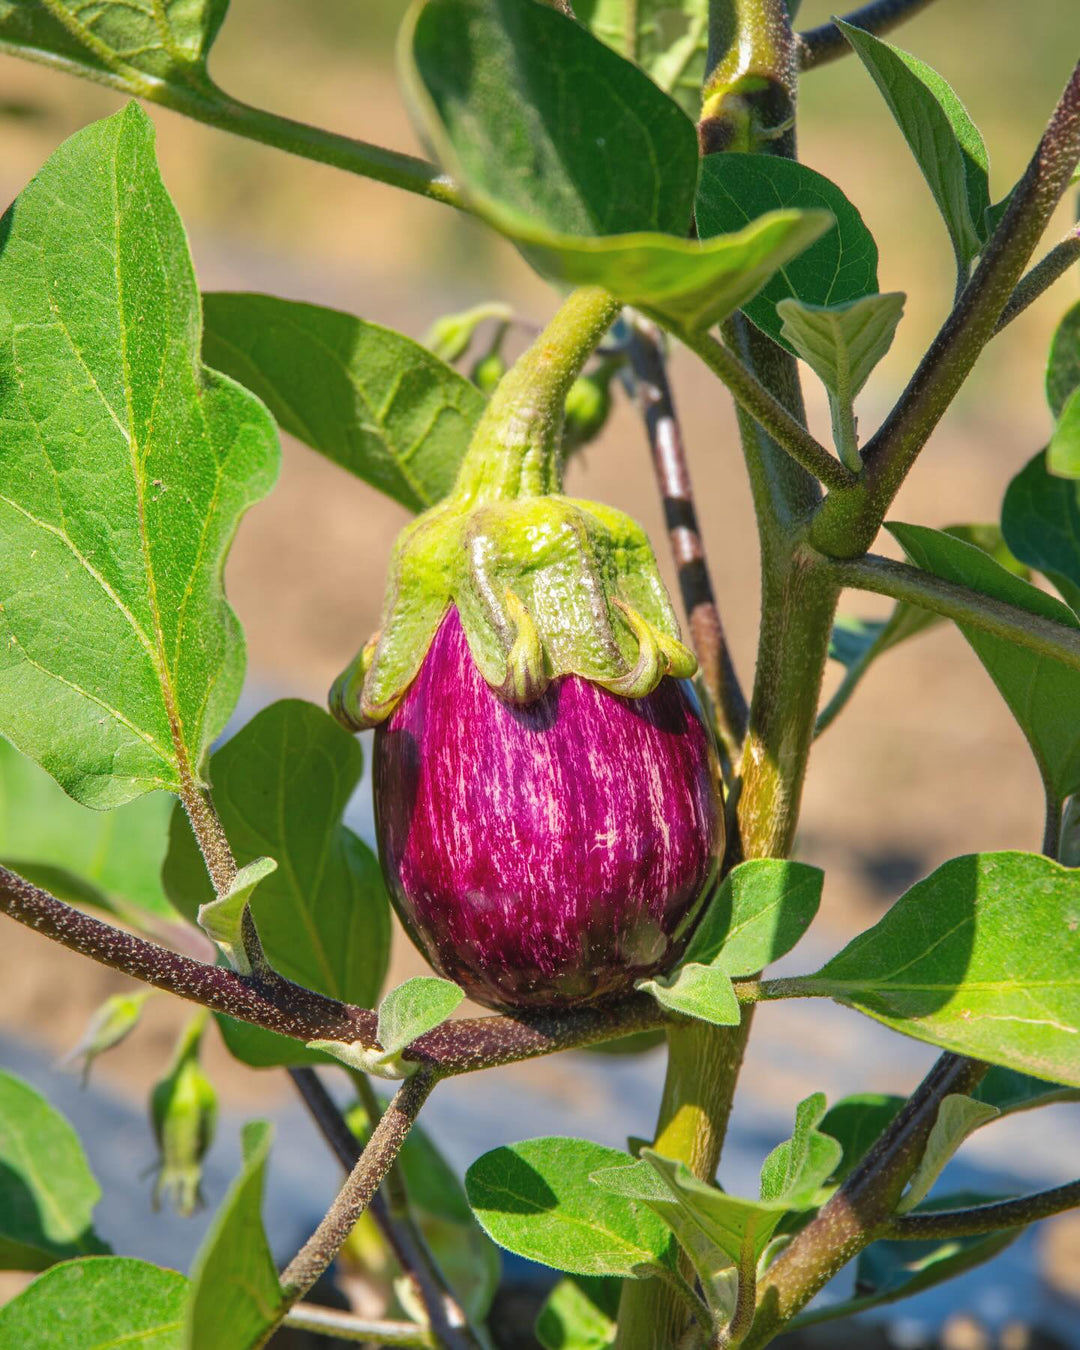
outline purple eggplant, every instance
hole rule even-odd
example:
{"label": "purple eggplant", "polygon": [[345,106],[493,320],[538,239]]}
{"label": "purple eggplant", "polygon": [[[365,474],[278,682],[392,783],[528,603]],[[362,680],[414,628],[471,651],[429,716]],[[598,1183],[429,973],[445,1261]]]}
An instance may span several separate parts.
{"label": "purple eggplant", "polygon": [[434,967],[480,1002],[498,1008],[552,1008],[612,998],[627,993],[637,979],[669,969],[685,947],[723,848],[722,807],[711,740],[690,682],[666,676],[645,697],[623,698],[578,675],[563,675],[526,707],[507,703],[485,680],[472,656],[455,607],[444,618],[414,680],[375,735],[374,791],[380,852],[394,905],[410,937]]}

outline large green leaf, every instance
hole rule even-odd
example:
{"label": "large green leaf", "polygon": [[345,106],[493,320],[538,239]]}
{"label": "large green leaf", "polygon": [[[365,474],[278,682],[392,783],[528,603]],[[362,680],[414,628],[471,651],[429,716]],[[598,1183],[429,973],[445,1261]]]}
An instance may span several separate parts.
{"label": "large green leaf", "polygon": [[1002,508],[1002,530],[1010,548],[1016,556],[1045,574],[1055,585],[1074,611],[1080,612],[1080,482],[1049,473],[1046,452],[1038,452],[1012,480],[1006,492]]}
{"label": "large green leaf", "polygon": [[714,154],[704,158],[696,205],[697,226],[701,239],[740,229],[767,212],[790,210],[829,214],[835,222],[811,246],[783,265],[755,297],[742,305],[746,313],[759,327],[786,345],[775,304],[789,296],[809,305],[836,306],[877,292],[877,246],[857,210],[835,183],[801,163],[770,155]]}
{"label": "large green leaf", "polygon": [[[1061,799],[1080,789],[1080,719],[1075,714],[1080,705],[1080,673],[1060,663],[968,625],[958,625],[983,663],[1027,737],[1046,784]],[[978,548],[952,536],[925,527],[894,523],[887,526],[915,564],[938,576],[1072,628],[1080,628],[1080,619],[1063,603],[1015,575]]]}
{"label": "large green leaf", "polygon": [[[340,820],[362,772],[360,744],[314,704],[285,699],[261,711],[211,758],[215,803],[238,862],[243,865],[265,855],[277,859],[278,869],[261,882],[252,898],[252,912],[271,965],[288,978],[333,997],[371,1007],[386,972],[390,935],[389,913],[382,876],[372,851]],[[187,917],[195,919],[199,905],[213,900],[213,891],[185,814],[176,808],[163,877],[168,894]],[[299,1042],[223,1018],[226,1041],[237,1056],[256,1065],[317,1062]]]}
{"label": "large green leaf", "polygon": [[732,977],[753,975],[794,948],[818,912],[824,877],[820,869],[802,863],[776,859],[752,859],[739,864],[728,873],[694,934],[684,960],[716,965]]}
{"label": "large green leaf", "polygon": [[96,0],[90,6],[82,0],[0,0],[0,47],[22,55],[56,54],[92,77],[117,76],[143,86],[151,80],[201,85],[205,80],[205,59],[227,12],[229,0]]}
{"label": "large green leaf", "polygon": [[91,1215],[101,1195],[74,1130],[32,1087],[13,1075],[0,1070],[0,1267],[37,1271],[66,1258],[109,1251],[93,1232]]}
{"label": "large green leaf", "polygon": [[52,778],[0,736],[0,858],[6,866],[74,904],[92,903],[140,926],[181,919],[163,894],[160,878],[172,803],[165,794],[150,794],[109,812],[91,811],[73,801]]}
{"label": "large green leaf", "polygon": [[337,310],[257,294],[213,293],[204,296],[204,356],[211,365],[235,378],[262,398],[283,429],[411,510],[422,511],[446,496],[486,402],[477,387],[418,343],[398,333]]}
{"label": "large green leaf", "polygon": [[906,892],[876,925],[857,937],[815,974],[800,982],[807,992],[827,994],[903,1033],[956,1052],[1062,1084],[1080,1086],[1080,965],[1077,961],[1077,930],[1080,925],[1080,874],[1040,855],[1001,851],[952,859]]}
{"label": "large green leaf", "polygon": [[840,21],[839,26],[877,84],[901,130],[927,182],[945,222],[959,263],[965,268],[980,251],[985,240],[984,214],[990,206],[987,153],[981,136],[960,100],[944,79],[922,61],[860,29]]}
{"label": "large green leaf", "polygon": [[199,301],[182,225],[159,177],[153,153],[154,126],[133,104],[65,141],[17,200],[0,225],[0,551],[0,731],[50,772],[69,793],[88,805],[111,808],[156,787],[175,791],[202,771],[204,752],[224,725],[239,693],[244,663],[242,634],[222,590],[223,561],[242,512],[271,487],[278,455],[273,424],[258,399],[199,363]]}
{"label": "large green leaf", "polygon": [[185,1350],[250,1350],[263,1345],[266,1335],[285,1312],[284,1295],[263,1225],[261,1212],[265,1170],[273,1129],[265,1122],[249,1122],[243,1129],[244,1164],[240,1175],[234,1180],[213,1221],[193,1264],[184,1342]]}
{"label": "large green leaf", "polygon": [[695,122],[700,115],[707,46],[708,0],[638,0],[634,5],[625,0],[580,0],[574,7],[578,20],[610,46],[645,70],[659,87],[668,92]]}
{"label": "large green leaf", "polygon": [[13,1350],[114,1350],[121,1346],[137,1346],[142,1350],[182,1350],[184,1307],[188,1294],[188,1281],[181,1274],[129,1257],[88,1257],[59,1264],[36,1279],[23,1292],[0,1309],[0,1344]]}
{"label": "large green leaf", "polygon": [[527,1141],[486,1153],[469,1167],[465,1179],[467,1197],[482,1227],[500,1245],[521,1256],[573,1274],[642,1277],[670,1263],[670,1235],[664,1224],[641,1203],[602,1192],[589,1180],[592,1173],[632,1162],[625,1153],[582,1140],[555,1137]]}

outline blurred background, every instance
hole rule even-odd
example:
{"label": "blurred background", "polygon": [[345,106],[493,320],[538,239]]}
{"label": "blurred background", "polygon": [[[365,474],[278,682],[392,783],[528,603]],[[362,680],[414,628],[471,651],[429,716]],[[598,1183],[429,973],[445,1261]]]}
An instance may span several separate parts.
{"label": "blurred background", "polygon": [[[1044,804],[1026,743],[975,657],[952,626],[942,626],[882,659],[813,752],[798,853],[828,872],[821,917],[787,968],[811,969],[938,863],[964,851],[1039,847]],[[503,299],[537,322],[551,314],[555,297],[507,245],[449,209],[153,110],[163,176],[187,225],[202,288],[262,291],[339,307],[419,337],[438,314],[490,299]],[[228,592],[248,634],[249,670],[243,713],[288,694],[322,702],[330,681],[376,625],[387,553],[406,512],[286,436],[281,483],[245,520],[228,565]],[[136,1037],[98,1065],[87,1093],[53,1067],[102,998],[126,982],[10,923],[0,932],[0,1062],[32,1079],[74,1120],[107,1191],[99,1228],[125,1249],[165,1262],[185,1267],[206,1222],[149,1214],[148,1184],[136,1175],[154,1159],[142,1102],[165,1061],[184,1012],[168,999],[152,999]],[[800,157],[838,182],[862,213],[880,245],[880,289],[908,291],[908,306],[894,346],[859,402],[867,431],[885,414],[951,304],[953,263],[944,226],[878,92],[854,57],[809,74],[801,89]],[[396,85],[392,49],[403,0],[233,0],[210,67],[229,94],[291,116],[408,151],[420,151]],[[895,37],[951,81],[986,138],[996,199],[1017,179],[1080,49],[1080,6],[1073,0],[940,0]],[[897,501],[892,517],[933,525],[997,519],[1005,485],[1049,436],[1041,373],[1054,324],[1078,295],[1076,275],[1066,278],[991,345]],[[751,1184],[764,1153],[789,1132],[794,1106],[807,1092],[908,1091],[932,1060],[932,1052],[829,1005],[760,1008],[721,1179],[731,1190]],[[565,1056],[443,1086],[425,1114],[449,1156],[460,1166],[496,1144],[539,1133],[581,1134],[622,1147],[628,1134],[649,1135],[663,1070],[661,1053],[633,1057]],[[901,1307],[889,1333],[894,1344],[972,1346],[1025,1344],[1012,1324],[1038,1325],[1064,1345],[1080,1345],[1080,1220],[1063,1218],[1026,1237],[989,1269]],[[673,375],[716,589],[743,683],[751,682],[758,602],[757,558],[750,504],[729,399],[688,352],[674,352]],[[277,1072],[258,1073],[233,1062],[215,1042],[208,1063],[226,1111],[205,1187],[211,1209],[237,1164],[237,1122],[258,1113],[279,1122],[267,1210],[284,1258],[324,1209],[338,1175]],[[107,90],[0,56],[0,204],[11,200],[62,139],[123,101]],[[953,1167],[956,1184],[1003,1190],[1053,1184],[1077,1175],[1080,1143],[1078,1108],[1056,1107],[981,1131]],[[634,408],[623,399],[600,439],[573,462],[568,490],[621,506],[644,522],[673,581],[643,433]],[[420,959],[398,934],[392,980],[420,971]],[[806,383],[814,427],[827,437],[827,408],[812,377]],[[870,596],[846,596],[844,610],[871,618],[885,612]],[[804,27],[829,17],[828,3],[805,0],[800,17]],[[370,838],[370,808],[361,791],[353,821]],[[1048,244],[1068,227],[1071,202],[1050,232]]]}

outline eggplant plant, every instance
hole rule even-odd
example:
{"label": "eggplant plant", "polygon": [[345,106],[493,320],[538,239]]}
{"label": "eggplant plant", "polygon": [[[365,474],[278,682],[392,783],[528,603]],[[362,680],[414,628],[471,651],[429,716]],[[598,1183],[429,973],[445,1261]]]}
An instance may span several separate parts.
{"label": "eggplant plant", "polygon": [[[281,1269],[260,1211],[272,1131],[259,1120],[244,1128],[244,1161],[187,1276],[130,1255],[135,1240],[94,1228],[99,1189],[72,1126],[28,1083],[0,1072],[0,1267],[38,1274],[0,1309],[0,1347],[96,1349],[128,1339],[196,1350],[250,1350],[287,1326],[361,1343],[471,1350],[495,1344],[487,1324],[503,1249],[560,1271],[534,1332],[548,1350],[758,1350],[784,1331],[889,1304],[992,1258],[1031,1223],[1080,1204],[1080,1181],[1011,1198],[941,1194],[939,1174],[972,1132],[1007,1114],[1080,1097],[1080,305],[1062,318],[1047,363],[1052,438],[1006,489],[1000,519],[941,530],[892,518],[892,502],[986,346],[1080,259],[1080,229],[1042,245],[1080,163],[1080,64],[1056,103],[1022,178],[995,202],[981,133],[941,75],[884,37],[931,0],[882,0],[800,32],[797,0],[416,0],[399,35],[400,80],[432,162],[248,106],[218,87],[207,64],[228,0],[16,0],[0,4],[0,51],[102,83],[130,100],[60,145],[0,221],[0,904],[11,919],[150,987],[104,1004],[77,1050],[88,1064],[132,1034],[152,987],[198,1005],[151,1103],[162,1158],[154,1194],[191,1211],[217,1111],[199,1051],[211,1022],[239,1062],[288,1074],[347,1176],[320,1223]],[[769,976],[814,920],[825,878],[792,855],[809,753],[879,656],[940,620],[958,625],[1021,725],[1046,788],[1046,830],[1039,852],[988,851],[947,860],[816,971]],[[554,289],[553,316],[514,362],[502,350],[519,317],[499,300],[439,320],[423,343],[345,312],[261,294],[199,293],[182,224],[161,179],[147,103],[442,204],[507,239]],[[244,636],[223,590],[225,559],[242,514],[274,487],[279,427],[414,513],[388,559],[382,620],[320,706],[276,701],[219,745],[244,681]],[[864,66],[927,180],[956,260],[955,302],[881,426],[861,437],[853,403],[892,343],[906,297],[878,291],[876,246],[855,204],[795,154],[799,81],[843,56]],[[457,1177],[416,1119],[440,1082],[536,1056],[666,1039],[668,1072],[653,1138],[618,1150],[569,1136],[506,1142]],[[719,1186],[722,1146],[757,1003],[826,998],[943,1052],[910,1097],[806,1098],[749,1196]],[[667,364],[675,343],[689,349],[734,400],[760,544],[762,607],[754,683],[744,695],[709,574]],[[616,506],[567,496],[563,466],[588,441],[601,456],[612,399],[638,403],[669,526],[684,632],[643,528]],[[383,1316],[328,1308],[309,1295],[335,1261],[361,1267],[386,1290]],[[342,821],[363,769],[357,731],[371,728],[378,857]],[[385,991],[392,909],[435,972]],[[837,615],[844,590],[892,598],[886,622]],[[825,385],[832,426],[820,440],[803,411],[802,378]],[[850,1262],[858,1291],[849,1299],[814,1298]],[[821,706],[829,657],[847,670],[837,693]],[[884,527],[908,561],[872,551]],[[492,1012],[452,1017],[467,994]]]}

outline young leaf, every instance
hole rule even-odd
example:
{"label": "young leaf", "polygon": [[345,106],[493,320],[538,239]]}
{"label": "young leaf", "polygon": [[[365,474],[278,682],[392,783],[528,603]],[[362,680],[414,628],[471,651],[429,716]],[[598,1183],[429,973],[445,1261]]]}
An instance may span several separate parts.
{"label": "young leaf", "polygon": [[207,1233],[193,1264],[184,1343],[186,1350],[251,1350],[264,1344],[265,1337],[285,1313],[284,1295],[262,1223],[261,1211],[265,1169],[272,1137],[272,1126],[259,1120],[243,1126],[244,1168],[232,1184]]}
{"label": "young leaf", "polygon": [[1026,563],[1042,572],[1051,580],[1074,611],[1080,612],[1080,483],[1054,475],[1049,471],[1048,454],[1039,451],[1012,480],[1006,492],[1002,508],[1002,530],[1012,552]]}
{"label": "young leaf", "polygon": [[961,1094],[950,1094],[942,1100],[932,1129],[918,1166],[896,1208],[896,1213],[908,1213],[923,1202],[953,1155],[969,1135],[983,1124],[999,1115],[996,1107]]}
{"label": "young leaf", "polygon": [[501,1246],[521,1256],[572,1274],[642,1277],[670,1264],[670,1235],[664,1224],[641,1203],[601,1192],[589,1179],[593,1172],[631,1162],[625,1153],[582,1140],[555,1137],[531,1140],[489,1152],[474,1162],[465,1175],[468,1199],[482,1227]]}
{"label": "young leaf", "polygon": [[903,1105],[906,1099],[897,1095],[869,1094],[854,1094],[835,1103],[826,1113],[820,1123],[821,1132],[834,1139],[841,1145],[842,1155],[832,1174],[832,1179],[837,1183],[843,1182],[859,1163]]}
{"label": "young leaf", "polygon": [[[389,913],[383,881],[374,854],[340,820],[363,770],[361,746],[320,708],[299,700],[281,700],[260,712],[214,755],[211,763],[216,807],[240,865],[264,856],[277,858],[278,870],[261,882],[250,904],[270,964],[286,977],[325,994],[371,1007],[386,972],[390,937]],[[166,890],[185,915],[194,919],[200,905],[212,902],[215,897],[186,816],[176,808],[163,875]],[[222,1018],[223,1031],[232,1053],[255,1066],[320,1062],[299,1042]]]}
{"label": "young leaf", "polygon": [[792,297],[779,301],[775,309],[782,323],[782,335],[800,358],[807,362],[826,386],[830,403],[834,441],[843,462],[856,473],[861,467],[853,402],[873,370],[889,349],[906,300],[902,292],[868,296],[844,304],[830,307],[808,306]]}
{"label": "young leaf", "polygon": [[0,736],[0,858],[6,866],[74,904],[90,904],[115,914],[133,926],[159,931],[162,924],[181,922],[181,917],[164,897],[160,877],[167,841],[171,801],[164,793],[150,794],[108,812],[91,811],[73,801],[52,778]]}
{"label": "young leaf", "polygon": [[1049,472],[1063,478],[1074,480],[1080,478],[1080,389],[1076,389],[1069,397],[1062,410],[1046,452],[1046,461]]}
{"label": "young leaf", "polygon": [[946,224],[959,265],[965,269],[985,243],[984,216],[989,207],[988,156],[981,136],[960,100],[944,79],[919,59],[841,20],[839,26],[875,81],[898,124],[926,180]]}
{"label": "young leaf", "polygon": [[99,1256],[67,1261],[39,1276],[20,1294],[0,1308],[0,1345],[25,1350],[114,1350],[118,1346],[138,1345],[146,1350],[182,1350],[184,1307],[188,1294],[188,1280],[180,1274],[130,1257]]}
{"label": "young leaf", "polygon": [[54,53],[88,76],[109,83],[133,86],[132,92],[141,92],[152,82],[181,83],[198,86],[207,83],[205,60],[226,14],[229,0],[167,0],[163,3],[135,4],[128,0],[98,0],[91,9],[79,0],[21,0],[0,6],[0,49],[20,54]]}
{"label": "young leaf", "polygon": [[1076,957],[1080,909],[1080,874],[1040,855],[1001,851],[952,859],[907,891],[875,926],[860,935],[805,983],[806,992],[826,994],[903,1033],[956,1052],[1071,1086],[1080,1085],[1080,985]]}
{"label": "young leaf", "polygon": [[818,1092],[803,1100],[797,1108],[795,1128],[791,1139],[777,1146],[767,1157],[761,1171],[760,1192],[762,1201],[783,1202],[790,1208],[812,1207],[820,1189],[841,1163],[843,1149],[838,1141],[819,1129],[828,1110],[825,1093]]}
{"label": "young leaf", "polygon": [[38,1270],[71,1257],[109,1252],[92,1229],[91,1215],[102,1194],[73,1128],[33,1088],[15,1076],[0,1070],[0,1268]]}
{"label": "young leaf", "polygon": [[684,961],[671,975],[636,981],[635,988],[651,994],[658,1004],[677,1013],[715,1025],[738,1026],[740,1019],[740,1009],[730,976],[719,967]]}
{"label": "young leaf", "polygon": [[[1026,735],[1046,784],[1062,799],[1080,788],[1080,720],[1073,713],[1080,704],[1080,674],[1063,664],[1018,647],[1014,643],[961,624],[959,628],[978,655]],[[1016,576],[974,546],[943,533],[921,526],[891,523],[887,526],[915,564],[938,576],[1073,628],[1080,628],[1080,619],[1063,603]]]}
{"label": "young leaf", "polygon": [[776,859],[754,859],[739,864],[728,873],[692,937],[684,961],[713,965],[733,977],[753,975],[793,948],[814,919],[820,902],[824,877],[822,870],[802,863]]}
{"label": "young leaf", "polygon": [[567,1276],[559,1281],[549,1295],[540,1312],[533,1331],[544,1350],[607,1350],[614,1342],[617,1329],[616,1322],[622,1282],[612,1277]]}
{"label": "young leaf", "polygon": [[418,976],[408,980],[388,992],[379,1005],[377,1035],[387,1061],[395,1058],[414,1041],[446,1020],[464,999],[464,991],[452,982],[435,976]]}
{"label": "young leaf", "polygon": [[750,319],[775,339],[784,342],[776,304],[789,296],[809,305],[834,306],[877,292],[877,246],[857,210],[835,183],[801,163],[769,155],[747,154],[712,154],[704,158],[696,202],[696,217],[699,234],[703,240],[724,232],[738,230],[765,213],[781,209],[828,213],[835,225],[773,276],[761,292],[742,306]]}
{"label": "young leaf", "polygon": [[1054,334],[1048,359],[1045,382],[1047,401],[1055,418],[1060,417],[1071,395],[1080,385],[1080,300],[1066,312]]}
{"label": "young leaf", "polygon": [[627,5],[626,0],[585,0],[575,5],[575,15],[584,26],[622,55],[634,61],[695,120],[700,116],[707,44],[708,0],[639,0],[636,6]]}
{"label": "young leaf", "polygon": [[277,864],[274,858],[260,857],[239,868],[233,881],[226,894],[218,899],[200,905],[198,912],[198,924],[218,946],[232,968],[246,975],[251,974],[251,967],[245,951],[242,936],[243,918],[255,890],[260,883],[276,870]]}
{"label": "young leaf", "polygon": [[136,104],[75,134],[57,150],[7,214],[0,229],[0,417],[6,429],[0,453],[0,729],[84,804],[110,808],[159,787],[178,793],[201,775],[205,750],[224,725],[239,693],[244,663],[242,636],[221,586],[225,555],[242,513],[273,485],[278,454],[273,423],[253,395],[199,364],[199,301],[182,226],[159,177],[153,153],[154,126]]}
{"label": "young leaf", "polygon": [[477,388],[427,349],[403,335],[336,310],[257,294],[210,293],[204,296],[204,359],[236,379],[262,398],[283,429],[409,509],[422,512],[447,494],[486,402]]}

